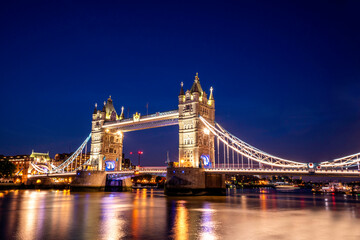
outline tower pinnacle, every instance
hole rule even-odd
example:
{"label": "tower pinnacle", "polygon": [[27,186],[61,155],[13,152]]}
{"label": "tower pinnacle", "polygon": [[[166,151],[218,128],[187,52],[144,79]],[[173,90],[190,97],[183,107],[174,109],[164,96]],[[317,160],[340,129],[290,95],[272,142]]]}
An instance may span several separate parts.
{"label": "tower pinnacle", "polygon": [[183,87],[183,82],[181,82],[181,87],[179,96],[185,95]]}
{"label": "tower pinnacle", "polygon": [[123,114],[124,110],[124,106],[122,106],[121,109],[121,113],[119,118],[120,120],[124,119],[124,112]]}
{"label": "tower pinnacle", "polygon": [[198,73],[197,71],[194,82],[191,89],[190,90],[191,93],[196,92],[200,93],[201,96],[203,93],[203,91],[201,87],[198,75]]}
{"label": "tower pinnacle", "polygon": [[214,100],[213,93],[213,87],[211,87],[210,90],[210,95],[209,100]]}
{"label": "tower pinnacle", "polygon": [[96,114],[97,112],[97,103],[95,103],[95,104],[94,112],[92,113]]}

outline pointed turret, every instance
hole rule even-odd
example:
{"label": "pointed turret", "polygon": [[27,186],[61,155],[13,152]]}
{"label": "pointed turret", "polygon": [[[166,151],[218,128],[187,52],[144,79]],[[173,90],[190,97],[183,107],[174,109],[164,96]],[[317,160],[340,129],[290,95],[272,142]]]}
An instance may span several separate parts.
{"label": "pointed turret", "polygon": [[179,96],[181,96],[185,95],[183,87],[183,82],[181,82],[181,87]]}
{"label": "pointed turret", "polygon": [[119,117],[120,120],[124,119],[124,106],[122,106],[121,109],[121,113]]}
{"label": "pointed turret", "polygon": [[191,93],[195,92],[199,92],[202,96],[203,92],[203,91],[201,87],[198,75],[198,73],[196,73],[195,79],[191,89],[190,91]]}
{"label": "pointed turret", "polygon": [[211,87],[210,90],[210,95],[209,100],[214,100],[213,93],[213,87]]}
{"label": "pointed turret", "polygon": [[116,111],[113,105],[113,102],[111,98],[111,95],[110,95],[105,105],[106,119],[110,119],[113,113],[114,111],[115,113],[115,117],[116,115]]}
{"label": "pointed turret", "polygon": [[208,101],[208,105],[214,108],[215,106],[215,102],[213,94],[213,87],[211,87],[210,90],[210,95]]}
{"label": "pointed turret", "polygon": [[93,114],[96,114],[97,112],[97,103],[95,103],[95,106]]}

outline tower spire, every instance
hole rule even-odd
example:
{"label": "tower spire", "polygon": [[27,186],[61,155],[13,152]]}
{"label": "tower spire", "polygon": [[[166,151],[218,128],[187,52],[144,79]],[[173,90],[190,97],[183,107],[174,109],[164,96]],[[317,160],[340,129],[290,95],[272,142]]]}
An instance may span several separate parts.
{"label": "tower spire", "polygon": [[123,114],[124,110],[124,106],[122,106],[121,109],[120,120],[124,119],[124,112]]}
{"label": "tower spire", "polygon": [[214,100],[213,93],[213,87],[211,87],[210,90],[210,95],[209,100]]}
{"label": "tower spire", "polygon": [[197,72],[195,77],[194,82],[191,89],[190,90],[191,93],[195,92],[199,92],[201,96],[203,93],[203,91],[201,87],[198,75],[198,72]]}
{"label": "tower spire", "polygon": [[185,95],[183,87],[183,82],[181,82],[181,87],[179,96]]}
{"label": "tower spire", "polygon": [[97,112],[97,103],[95,103],[94,114],[98,113]]}

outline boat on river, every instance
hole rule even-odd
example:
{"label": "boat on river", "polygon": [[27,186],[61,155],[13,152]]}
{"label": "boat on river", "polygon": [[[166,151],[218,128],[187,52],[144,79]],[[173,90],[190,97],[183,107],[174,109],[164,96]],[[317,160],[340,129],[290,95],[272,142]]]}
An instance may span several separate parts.
{"label": "boat on river", "polygon": [[284,182],[276,182],[274,185],[276,189],[276,190],[283,191],[290,191],[299,189],[301,188],[297,185]]}

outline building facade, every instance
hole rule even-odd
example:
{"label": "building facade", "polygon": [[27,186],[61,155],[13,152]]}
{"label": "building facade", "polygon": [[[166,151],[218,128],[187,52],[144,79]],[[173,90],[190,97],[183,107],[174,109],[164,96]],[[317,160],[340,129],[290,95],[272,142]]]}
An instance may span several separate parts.
{"label": "building facade", "polygon": [[19,182],[26,182],[28,173],[28,170],[31,162],[30,155],[17,155],[13,156],[0,156],[0,161],[5,161],[7,160],[15,165],[16,167],[14,175],[14,182],[18,183]]}

